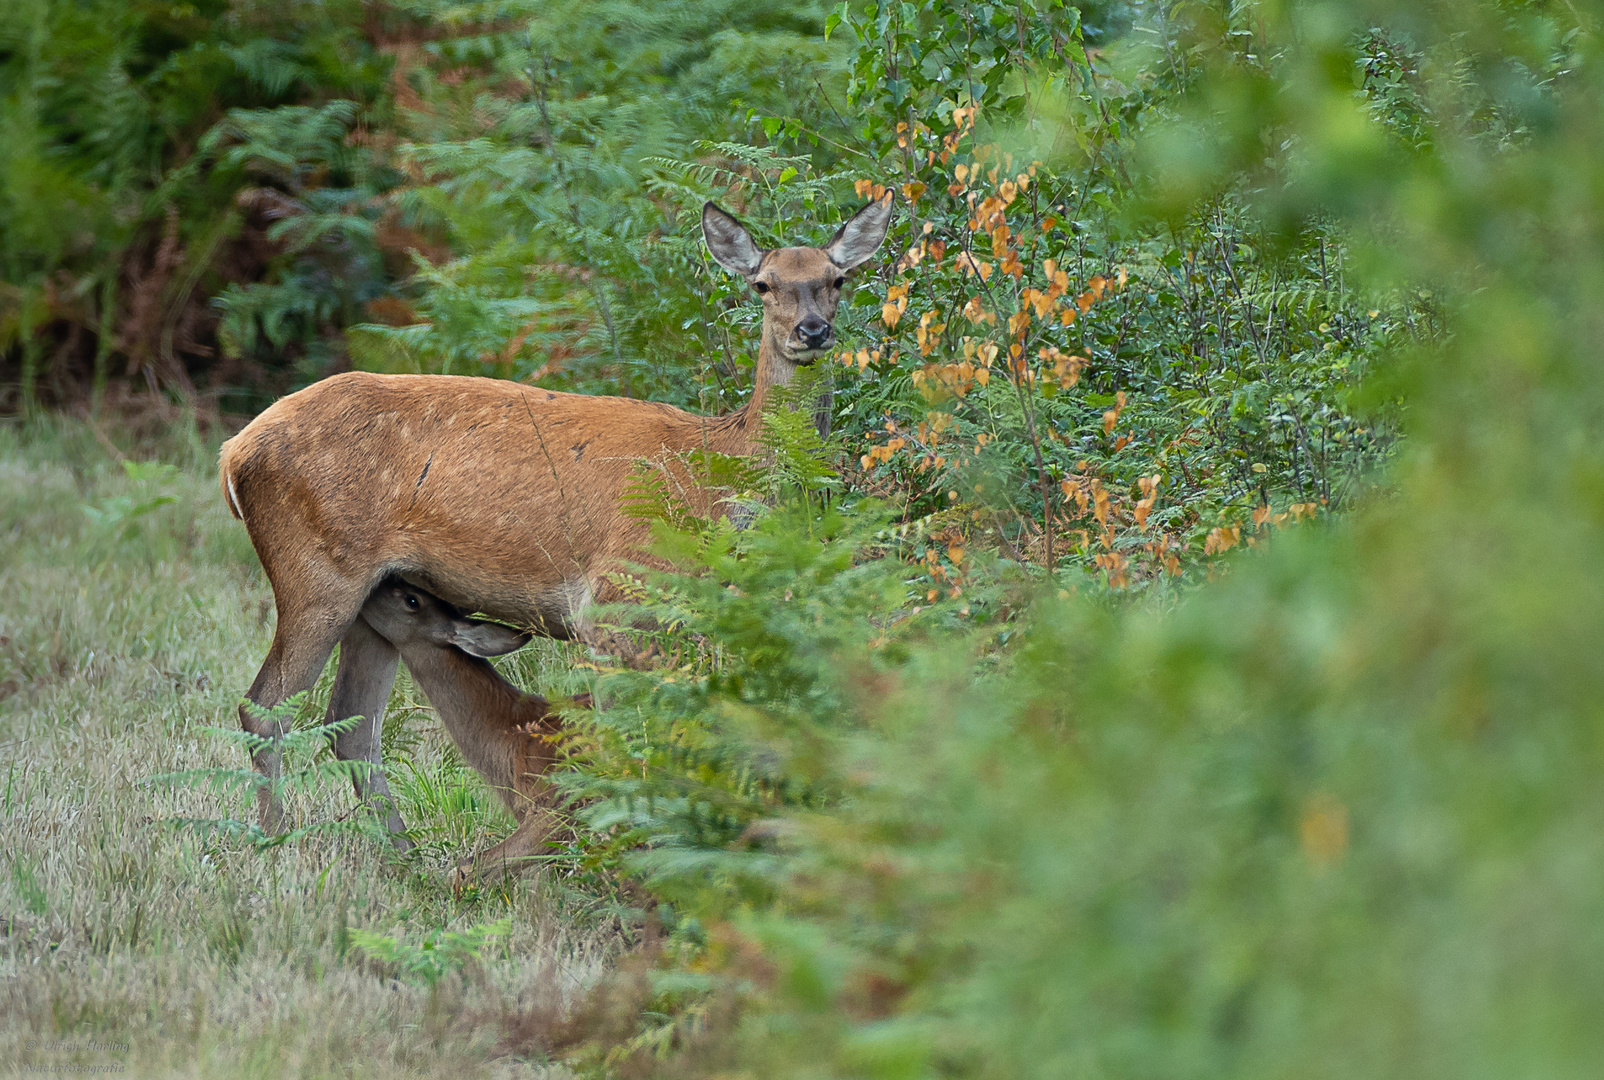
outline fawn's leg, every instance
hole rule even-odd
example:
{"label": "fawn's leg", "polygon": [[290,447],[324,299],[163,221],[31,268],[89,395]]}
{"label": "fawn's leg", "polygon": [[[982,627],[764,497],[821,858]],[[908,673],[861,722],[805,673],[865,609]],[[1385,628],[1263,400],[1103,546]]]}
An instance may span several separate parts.
{"label": "fawn's leg", "polygon": [[470,882],[496,875],[517,875],[535,866],[532,857],[540,853],[547,839],[558,828],[558,817],[545,806],[531,807],[513,833],[504,840],[459,863],[448,877],[448,882],[455,888],[459,889]]}

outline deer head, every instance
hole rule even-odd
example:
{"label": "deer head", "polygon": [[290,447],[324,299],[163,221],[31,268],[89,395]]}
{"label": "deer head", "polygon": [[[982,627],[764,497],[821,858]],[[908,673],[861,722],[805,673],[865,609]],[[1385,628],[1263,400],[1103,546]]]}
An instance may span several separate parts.
{"label": "deer head", "polygon": [[714,259],[724,268],[744,278],[761,297],[764,309],[762,359],[784,365],[785,371],[775,373],[774,381],[783,385],[797,366],[811,363],[830,349],[835,341],[834,321],[847,274],[872,256],[885,239],[892,212],[892,194],[888,194],[862,208],[821,248],[789,247],[764,251],[758,248],[747,229],[735,218],[711,202],[705,204],[702,217],[703,236]]}

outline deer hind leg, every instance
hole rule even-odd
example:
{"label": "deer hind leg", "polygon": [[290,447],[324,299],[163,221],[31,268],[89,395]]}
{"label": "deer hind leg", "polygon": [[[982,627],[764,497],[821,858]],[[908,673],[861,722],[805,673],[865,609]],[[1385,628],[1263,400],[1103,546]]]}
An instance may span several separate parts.
{"label": "deer hind leg", "polygon": [[[355,620],[368,591],[367,585],[348,585],[342,581],[333,587],[323,586],[316,592],[317,604],[281,604],[272,646],[247,694],[248,701],[263,710],[271,710],[293,696],[314,686],[334,648]],[[282,806],[276,790],[281,774],[280,752],[270,746],[253,753],[253,765],[270,783],[257,790],[258,817],[263,830],[272,834],[281,830],[283,819]],[[257,720],[243,703],[240,708],[241,725],[247,731],[265,738],[282,738],[287,724],[266,719]],[[275,592],[280,596],[286,591],[275,583]]]}
{"label": "deer hind leg", "polygon": [[396,675],[399,656],[397,648],[358,617],[341,640],[339,658],[325,724],[354,717],[362,718],[355,728],[334,736],[334,752],[340,760],[369,762],[372,766],[365,776],[353,775],[352,780],[357,798],[383,818],[396,850],[404,852],[413,848],[383,772],[380,738],[383,728],[383,716]]}

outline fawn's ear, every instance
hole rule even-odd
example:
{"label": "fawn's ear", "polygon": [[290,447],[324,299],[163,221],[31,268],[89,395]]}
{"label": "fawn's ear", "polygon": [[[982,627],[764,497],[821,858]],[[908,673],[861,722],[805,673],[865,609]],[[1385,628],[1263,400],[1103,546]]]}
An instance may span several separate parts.
{"label": "fawn's ear", "polygon": [[885,240],[892,214],[893,194],[888,190],[880,199],[872,201],[861,209],[841,227],[823,249],[832,262],[844,271],[850,270],[867,261]]}
{"label": "fawn's ear", "polygon": [[763,255],[744,226],[735,218],[710,201],[703,206],[702,227],[705,241],[712,256],[722,267],[744,278],[749,278],[759,270]]}
{"label": "fawn's ear", "polygon": [[450,636],[451,643],[471,655],[482,658],[488,658],[516,651],[531,640],[532,635],[519,632],[501,624],[479,620],[465,619],[456,623]]}

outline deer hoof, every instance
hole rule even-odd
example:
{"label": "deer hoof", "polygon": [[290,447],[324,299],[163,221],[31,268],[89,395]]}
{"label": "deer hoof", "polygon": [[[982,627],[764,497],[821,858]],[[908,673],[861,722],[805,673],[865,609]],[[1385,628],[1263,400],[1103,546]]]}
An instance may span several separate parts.
{"label": "deer hoof", "polygon": [[447,874],[447,884],[455,894],[460,894],[471,885],[476,884],[473,862],[469,861],[458,865]]}

